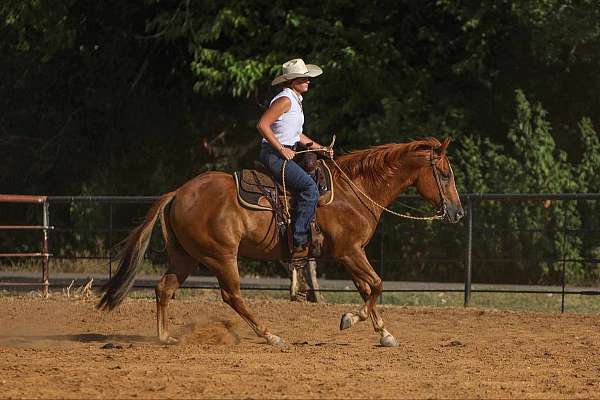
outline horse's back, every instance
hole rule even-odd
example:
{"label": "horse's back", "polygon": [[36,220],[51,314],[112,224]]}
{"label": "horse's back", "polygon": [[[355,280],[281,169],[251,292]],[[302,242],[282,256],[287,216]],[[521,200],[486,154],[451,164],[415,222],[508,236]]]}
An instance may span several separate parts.
{"label": "horse's back", "polygon": [[214,171],[208,171],[193,178],[188,181],[177,190],[177,199],[202,197],[206,195],[214,196],[220,193],[224,195],[235,193],[235,182],[232,175],[224,172]]}
{"label": "horse's back", "polygon": [[176,214],[185,214],[186,219],[191,217],[203,219],[209,217],[213,218],[217,217],[224,212],[231,213],[240,208],[236,203],[235,182],[233,176],[227,173],[215,171],[210,171],[199,175],[187,182],[176,191],[175,208]]}

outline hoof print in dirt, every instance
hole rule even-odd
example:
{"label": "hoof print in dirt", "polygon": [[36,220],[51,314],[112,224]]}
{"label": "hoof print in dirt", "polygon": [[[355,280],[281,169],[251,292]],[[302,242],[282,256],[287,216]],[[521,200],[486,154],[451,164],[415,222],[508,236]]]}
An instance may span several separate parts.
{"label": "hoof print in dirt", "polygon": [[447,343],[442,345],[442,347],[464,347],[465,345],[464,343],[458,340],[453,340]]}
{"label": "hoof print in dirt", "polygon": [[118,344],[114,344],[109,342],[102,346],[101,345],[101,349],[122,349],[123,347],[123,346]]}

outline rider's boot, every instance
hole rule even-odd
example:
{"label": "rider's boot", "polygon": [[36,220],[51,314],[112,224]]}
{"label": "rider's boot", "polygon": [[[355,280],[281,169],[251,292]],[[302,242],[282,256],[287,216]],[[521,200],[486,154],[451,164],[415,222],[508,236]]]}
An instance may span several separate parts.
{"label": "rider's boot", "polygon": [[292,261],[300,259],[304,259],[308,257],[309,251],[309,244],[308,242],[301,245],[295,245],[293,248],[291,255],[291,259]]}

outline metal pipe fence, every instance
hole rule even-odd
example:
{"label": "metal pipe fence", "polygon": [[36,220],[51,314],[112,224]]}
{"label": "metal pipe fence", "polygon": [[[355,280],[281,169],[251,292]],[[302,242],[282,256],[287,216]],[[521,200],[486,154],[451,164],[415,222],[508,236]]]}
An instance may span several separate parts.
{"label": "metal pipe fence", "polygon": [[31,257],[41,257],[42,261],[42,289],[45,297],[48,297],[49,277],[49,259],[51,256],[48,249],[48,233],[52,228],[49,223],[49,204],[47,196],[15,195],[0,195],[0,203],[13,203],[42,204],[42,225],[0,225],[0,230],[6,231],[9,230],[41,230],[42,232],[40,251],[36,252],[24,252],[0,253],[0,258]]}
{"label": "metal pipe fence", "polygon": [[[599,290],[571,289],[566,288],[569,265],[587,263],[596,265],[600,260],[589,256],[574,257],[568,254],[570,238],[600,233],[600,224],[593,223],[589,226],[569,226],[569,209],[565,204],[572,201],[599,204],[600,193],[546,194],[491,194],[477,193],[460,196],[467,214],[462,223],[445,228],[458,247],[464,246],[462,251],[452,248],[449,254],[419,256],[418,261],[423,264],[432,263],[438,266],[448,264],[459,265],[463,268],[464,288],[424,289],[408,288],[384,290],[384,293],[417,292],[464,292],[464,307],[470,306],[472,293],[522,293],[561,294],[561,311],[565,310],[565,296],[574,294],[583,295],[599,295]],[[115,226],[115,219],[118,208],[128,205],[145,206],[157,200],[159,196],[26,196],[0,195],[0,202],[40,203],[43,208],[42,225],[0,225],[0,230],[37,229],[44,233],[40,252],[0,253],[0,257],[41,257],[43,262],[42,275],[42,286],[47,293],[49,282],[49,259],[75,259],[107,260],[108,266],[108,277],[112,276],[114,259],[113,248],[120,234],[125,234],[134,226]],[[484,271],[492,265],[524,264],[528,261],[552,266],[559,265],[560,269],[555,272],[560,280],[560,290],[473,288],[473,274]],[[487,242],[491,236],[498,235],[551,235],[560,242],[557,248],[559,253],[537,258],[515,254],[509,257],[487,256],[480,251],[482,239]],[[391,271],[388,267],[406,263],[408,255],[399,258],[396,254],[396,243],[390,243],[390,239],[395,237],[400,228],[414,236],[431,234],[433,230],[430,225],[413,225],[408,229],[405,220],[393,224],[388,216],[383,218],[369,249],[370,260],[384,279]],[[522,205],[541,202],[543,208],[551,208],[546,204],[558,204],[563,208],[552,213],[551,217],[543,217],[553,221],[542,228],[503,226],[495,222],[491,224],[484,221],[484,214],[491,214],[488,207],[500,203],[504,206],[510,203]],[[107,235],[107,253],[100,255],[62,254],[54,248],[54,255],[49,252],[49,233],[52,229],[54,234],[80,232],[84,231],[97,235],[101,233]],[[57,227],[50,226],[50,208],[57,209],[62,206],[93,207],[108,206],[108,213],[101,218],[102,224],[83,229],[56,223]],[[285,290],[281,287],[254,286],[252,290]],[[402,201],[419,201],[419,196],[401,196]],[[320,290],[324,292],[341,292],[354,290],[329,288]],[[201,289],[217,289],[218,285],[202,285]],[[322,258],[319,263],[330,263],[336,260]],[[384,302],[385,298],[383,293],[379,301]],[[147,207],[141,207],[142,215]],[[600,238],[598,238],[598,249],[600,249]],[[390,252],[396,256],[389,257]]]}

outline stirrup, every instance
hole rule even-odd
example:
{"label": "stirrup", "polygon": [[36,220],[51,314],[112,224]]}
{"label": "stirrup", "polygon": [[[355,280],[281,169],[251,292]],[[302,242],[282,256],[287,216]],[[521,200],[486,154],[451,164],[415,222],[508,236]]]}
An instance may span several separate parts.
{"label": "stirrup", "polygon": [[290,256],[290,260],[291,262],[298,261],[303,261],[308,259],[309,255],[309,243],[304,244],[306,245],[300,246],[295,246],[292,251]]}

